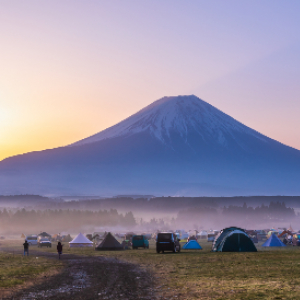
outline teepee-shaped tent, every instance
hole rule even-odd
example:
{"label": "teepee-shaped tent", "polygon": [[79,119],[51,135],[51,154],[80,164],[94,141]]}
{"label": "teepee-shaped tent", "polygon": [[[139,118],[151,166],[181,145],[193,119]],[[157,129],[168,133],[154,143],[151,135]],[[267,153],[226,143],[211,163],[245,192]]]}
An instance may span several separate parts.
{"label": "teepee-shaped tent", "polygon": [[116,240],[110,232],[109,232],[104,239],[96,248],[96,250],[104,251],[109,250],[123,250],[123,248],[121,244]]}
{"label": "teepee-shaped tent", "polygon": [[293,232],[295,231],[293,229],[290,223],[290,227],[286,230]]}
{"label": "teepee-shaped tent", "polygon": [[193,240],[191,240],[185,244],[182,248],[182,249],[187,250],[202,250],[202,248],[197,241]]}
{"label": "teepee-shaped tent", "polygon": [[270,238],[261,246],[266,247],[279,247],[286,246],[277,236],[276,234],[271,234]]}
{"label": "teepee-shaped tent", "polygon": [[23,232],[21,235],[21,238],[26,238],[26,237]]}
{"label": "teepee-shaped tent", "polygon": [[77,247],[93,247],[93,242],[92,242],[81,233],[80,233],[70,242],[69,243],[70,248]]}

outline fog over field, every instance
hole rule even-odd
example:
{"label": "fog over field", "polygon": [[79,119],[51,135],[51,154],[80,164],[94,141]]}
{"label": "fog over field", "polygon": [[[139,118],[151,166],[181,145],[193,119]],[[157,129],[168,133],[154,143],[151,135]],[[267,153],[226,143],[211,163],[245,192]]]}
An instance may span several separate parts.
{"label": "fog over field", "polygon": [[298,197],[230,197],[226,198],[216,197],[181,198],[177,197],[139,198],[112,198],[69,201],[38,196],[25,195],[23,196],[0,196],[0,234],[17,235],[23,233],[38,233],[44,231],[54,233],[66,232],[75,234],[81,231],[87,233],[101,231],[126,232],[130,231],[154,233],[163,230],[175,231],[176,229],[195,230],[218,230],[232,225],[247,229],[287,228],[293,223],[295,228],[300,219],[297,209]]}

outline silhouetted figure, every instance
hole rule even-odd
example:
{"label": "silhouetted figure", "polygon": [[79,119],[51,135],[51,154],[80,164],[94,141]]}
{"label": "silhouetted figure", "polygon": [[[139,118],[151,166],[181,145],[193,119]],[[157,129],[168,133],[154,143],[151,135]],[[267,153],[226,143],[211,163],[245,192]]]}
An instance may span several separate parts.
{"label": "silhouetted figure", "polygon": [[28,257],[29,253],[29,244],[26,239],[24,244],[23,242],[24,250],[24,257],[26,252]]}
{"label": "silhouetted figure", "polygon": [[62,253],[63,246],[60,241],[59,243],[58,241],[57,250],[59,257],[60,260],[60,256]]}

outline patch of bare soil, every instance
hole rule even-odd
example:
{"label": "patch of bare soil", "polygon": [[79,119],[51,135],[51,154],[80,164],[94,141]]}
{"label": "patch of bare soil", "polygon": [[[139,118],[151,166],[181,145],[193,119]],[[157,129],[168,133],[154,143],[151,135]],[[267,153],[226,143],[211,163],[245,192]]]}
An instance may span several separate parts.
{"label": "patch of bare soil", "polygon": [[[39,299],[86,299],[84,300],[93,299],[156,299],[153,278],[152,274],[142,269],[137,265],[121,261],[113,258],[101,257],[86,257],[64,254],[62,260],[65,266],[60,273],[46,278],[36,284],[22,290],[15,291],[11,296],[1,299],[20,299],[24,300]],[[34,255],[46,256],[49,258],[57,259],[57,255],[49,253],[35,251]]]}

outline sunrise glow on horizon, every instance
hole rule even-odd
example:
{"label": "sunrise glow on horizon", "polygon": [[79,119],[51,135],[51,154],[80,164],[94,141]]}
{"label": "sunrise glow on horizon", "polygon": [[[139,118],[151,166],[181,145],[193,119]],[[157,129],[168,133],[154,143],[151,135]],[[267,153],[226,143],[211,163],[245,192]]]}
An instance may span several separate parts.
{"label": "sunrise glow on horizon", "polygon": [[26,1],[0,1],[1,58],[0,81],[0,160],[10,156],[67,145],[87,137],[115,124],[162,97],[194,94],[246,125],[284,144],[300,149],[300,121],[298,116],[300,111],[300,75],[299,2],[266,1],[262,2],[220,1],[209,2],[201,1],[187,3],[170,1],[128,1],[124,3],[115,1],[103,2],[62,1],[40,2],[30,0]]}

